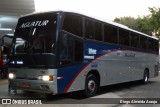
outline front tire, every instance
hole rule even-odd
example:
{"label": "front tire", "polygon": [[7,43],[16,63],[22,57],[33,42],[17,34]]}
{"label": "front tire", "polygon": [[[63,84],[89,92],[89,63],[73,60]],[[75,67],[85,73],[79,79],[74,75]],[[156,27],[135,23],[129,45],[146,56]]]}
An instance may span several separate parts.
{"label": "front tire", "polygon": [[99,86],[98,81],[95,75],[93,74],[88,74],[85,81],[85,90],[84,91],[85,97],[91,97],[95,95],[96,95],[97,91]]}

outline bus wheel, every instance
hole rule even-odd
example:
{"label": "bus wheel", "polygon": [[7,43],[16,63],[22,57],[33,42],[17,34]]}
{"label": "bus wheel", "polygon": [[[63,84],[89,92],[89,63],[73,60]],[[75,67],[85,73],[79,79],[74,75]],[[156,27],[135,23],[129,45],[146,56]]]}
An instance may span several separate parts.
{"label": "bus wheel", "polygon": [[84,91],[85,97],[90,97],[96,95],[96,93],[98,89],[98,81],[94,74],[91,74],[87,75],[85,83],[85,90]]}
{"label": "bus wheel", "polygon": [[149,79],[149,74],[148,70],[146,70],[144,71],[143,82],[145,84],[147,84]]}

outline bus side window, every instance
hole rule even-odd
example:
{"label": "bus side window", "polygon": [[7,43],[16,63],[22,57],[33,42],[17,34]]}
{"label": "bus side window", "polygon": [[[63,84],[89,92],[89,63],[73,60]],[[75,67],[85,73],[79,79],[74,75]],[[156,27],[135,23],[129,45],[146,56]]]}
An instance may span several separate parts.
{"label": "bus side window", "polygon": [[72,37],[72,36],[65,33],[63,33],[60,41],[60,65],[64,65],[78,63],[82,61],[83,59],[83,43],[81,39],[76,39],[78,38]]}
{"label": "bus side window", "polygon": [[140,35],[140,48],[143,49],[147,49],[147,37],[146,37],[142,35],[141,37]]}
{"label": "bus side window", "polygon": [[95,40],[102,41],[103,41],[103,37],[102,28],[102,23],[101,23],[97,21],[96,23],[95,21]]}
{"label": "bus side window", "polygon": [[63,30],[64,30],[71,33],[80,37],[82,37],[82,18],[79,16],[78,15],[66,14],[64,20],[63,26]]}
{"label": "bus side window", "polygon": [[119,43],[120,45],[129,46],[130,45],[129,40],[129,32],[125,30],[121,29],[119,29]]}
{"label": "bus side window", "polygon": [[74,49],[75,53],[75,62],[81,62],[83,59],[83,42],[79,40],[75,40],[75,51]]}
{"label": "bus side window", "polygon": [[117,44],[118,37],[117,32],[117,28],[110,25],[105,24],[104,27],[104,42],[113,43]]}
{"label": "bus side window", "polygon": [[155,51],[158,55],[159,53],[159,42],[156,40],[154,40],[154,53]]}
{"label": "bus side window", "polygon": [[94,21],[89,19],[85,19],[85,37],[89,39],[95,39],[94,26]]}
{"label": "bus side window", "polygon": [[148,41],[148,49],[152,51],[154,51],[154,43],[153,39],[149,38]]}
{"label": "bus side window", "polygon": [[71,38],[66,34],[64,33],[62,36],[61,40],[60,49],[60,57],[61,65],[65,64],[69,64],[73,62],[73,50],[74,46],[73,43],[74,43],[72,38]]}
{"label": "bus side window", "polygon": [[139,46],[139,36],[135,33],[131,33],[130,36],[130,46],[133,47],[138,48]]}

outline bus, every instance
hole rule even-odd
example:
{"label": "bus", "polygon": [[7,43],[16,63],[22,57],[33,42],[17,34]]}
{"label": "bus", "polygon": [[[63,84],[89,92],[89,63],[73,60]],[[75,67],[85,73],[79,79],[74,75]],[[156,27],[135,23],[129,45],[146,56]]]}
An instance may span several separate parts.
{"label": "bus", "polygon": [[8,57],[10,53],[12,44],[13,34],[5,34],[7,35],[3,35],[1,38],[1,39],[0,43],[1,41],[0,46],[1,44],[0,49],[0,58],[1,56],[0,64],[0,68],[1,74],[0,72],[1,78],[5,79],[3,78],[8,78],[8,60],[9,58]]}
{"label": "bus", "polygon": [[13,48],[15,45],[17,37],[24,41],[19,51],[15,53],[10,57],[9,62],[9,92],[12,90],[20,90],[37,92],[45,94],[61,94],[76,91],[83,90],[85,96],[90,97],[96,95],[98,89],[102,86],[127,82],[132,81],[141,80],[145,83],[147,83],[149,78],[152,78],[158,76],[159,50],[158,39],[150,36],[146,34],[133,30],[125,26],[111,22],[102,20],[75,12],[59,11],[53,11],[51,12],[35,13],[24,16],[19,19],[15,31],[13,41]]}

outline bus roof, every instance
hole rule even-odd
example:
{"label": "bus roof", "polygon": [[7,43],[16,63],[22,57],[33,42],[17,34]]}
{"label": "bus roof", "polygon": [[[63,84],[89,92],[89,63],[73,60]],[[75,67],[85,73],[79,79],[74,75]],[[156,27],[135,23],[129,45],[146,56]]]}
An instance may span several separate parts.
{"label": "bus roof", "polygon": [[126,30],[134,32],[148,37],[158,40],[158,38],[154,36],[151,36],[146,34],[132,29],[122,24],[117,23],[109,20],[105,20],[101,18],[96,16],[91,16],[90,14],[90,16],[86,14],[78,12],[70,11],[64,11],[60,10],[58,11],[53,11],[41,12],[37,12],[29,14],[22,16],[23,17],[33,15],[39,14],[52,13],[68,13],[75,14],[90,18],[100,21],[104,22],[105,23],[109,23],[107,24],[113,25],[120,28],[126,29]]}

